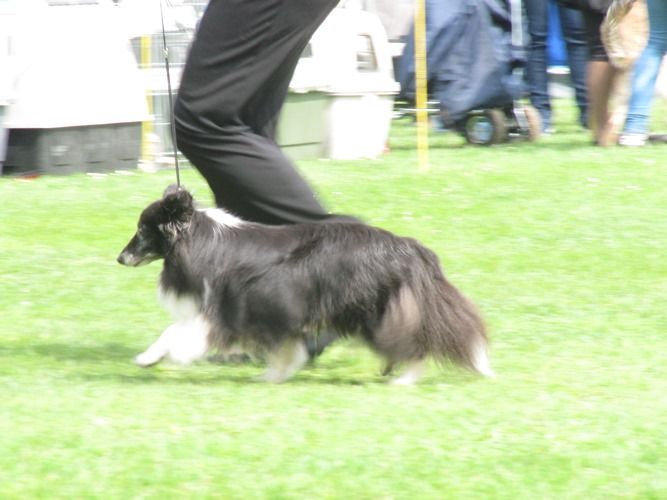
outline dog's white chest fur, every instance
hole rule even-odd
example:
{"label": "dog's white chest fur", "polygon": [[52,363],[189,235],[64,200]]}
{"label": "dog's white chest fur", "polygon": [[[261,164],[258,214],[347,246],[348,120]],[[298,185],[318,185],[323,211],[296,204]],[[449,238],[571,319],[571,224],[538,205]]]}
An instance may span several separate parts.
{"label": "dog's white chest fur", "polygon": [[186,295],[180,295],[168,290],[164,290],[161,285],[158,289],[158,298],[165,309],[171,313],[175,321],[182,321],[192,319],[200,314],[201,306],[200,302],[192,296]]}

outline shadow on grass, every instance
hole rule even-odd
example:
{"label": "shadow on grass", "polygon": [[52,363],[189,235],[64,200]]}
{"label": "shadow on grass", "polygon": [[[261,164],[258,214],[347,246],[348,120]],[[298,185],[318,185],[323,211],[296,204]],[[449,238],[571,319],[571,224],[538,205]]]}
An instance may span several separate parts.
{"label": "shadow on grass", "polygon": [[[273,384],[257,379],[263,370],[250,367],[237,367],[242,373],[231,373],[234,367],[217,369],[204,365],[189,367],[169,366],[161,367],[141,368],[130,366],[126,372],[111,371],[80,374],[79,378],[88,381],[100,381],[127,384],[138,384],[219,385],[233,384],[249,387],[269,386]],[[366,378],[342,375],[311,375],[305,370],[285,383],[277,385],[300,386],[322,385],[337,386],[351,386],[382,385],[387,381],[371,375]]]}
{"label": "shadow on grass", "polygon": [[80,361],[84,362],[93,361],[117,361],[126,359],[131,360],[138,352],[124,344],[112,342],[97,345],[58,342],[52,342],[46,343],[42,342],[34,345],[27,344],[9,347],[5,346],[0,348],[0,357],[23,357],[38,356],[44,358],[49,358],[58,361]]}
{"label": "shadow on grass", "polygon": [[[60,342],[52,342],[18,347],[0,347],[0,357],[38,357],[57,363],[66,363],[79,362],[82,368],[69,373],[68,376],[88,381],[108,382],[126,384],[161,384],[222,385],[231,383],[249,387],[269,384],[256,378],[264,371],[264,364],[256,362],[221,362],[215,359],[199,362],[191,366],[182,366],[166,363],[148,368],[140,368],[133,364],[132,358],[138,353],[136,349],[120,343],[112,342],[91,345]],[[286,383],[287,385],[302,386],[324,385],[333,386],[384,386],[396,375],[383,377],[373,366],[361,366],[353,357],[325,356],[307,366]],[[478,380],[474,375],[455,370],[434,368],[418,385],[427,387],[444,383],[467,384]]]}
{"label": "shadow on grass", "polygon": [[[243,365],[216,366],[203,362],[192,366],[180,366],[166,364],[148,368],[140,368],[129,364],[126,371],[95,371],[77,375],[84,380],[134,385],[149,384],[211,386],[222,386],[233,384],[242,387],[270,387],[274,385],[258,379],[265,368],[257,364]],[[340,369],[329,371],[325,368],[307,367],[283,384],[278,384],[274,387],[288,386],[301,387],[316,386],[365,387],[394,387],[389,383],[393,376],[384,377],[371,368],[363,373],[342,373]],[[447,370],[433,373],[425,377],[415,386],[420,387],[439,387],[443,385],[467,385],[485,380],[470,373]]]}

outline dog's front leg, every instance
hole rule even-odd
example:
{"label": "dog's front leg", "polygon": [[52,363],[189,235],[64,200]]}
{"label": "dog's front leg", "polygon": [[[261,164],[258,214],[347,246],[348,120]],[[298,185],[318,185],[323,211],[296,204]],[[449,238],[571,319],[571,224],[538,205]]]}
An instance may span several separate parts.
{"label": "dog's front leg", "polygon": [[209,349],[209,344],[208,339],[211,328],[207,321],[201,315],[194,318],[177,323],[178,328],[174,330],[172,335],[169,336],[168,355],[169,359],[177,363],[186,365],[203,358]]}
{"label": "dog's front leg", "polygon": [[309,358],[308,352],[305,343],[301,340],[288,341],[288,340],[267,356],[267,369],[264,374],[258,380],[274,383],[280,383],[284,382],[290,378],[305,365]]}
{"label": "dog's front leg", "polygon": [[148,367],[157,363],[165,357],[169,352],[170,346],[173,342],[174,337],[177,335],[180,328],[178,324],[173,324],[164,330],[164,331],[156,341],[152,344],[142,353],[136,356],[134,359],[135,364],[142,367]]}

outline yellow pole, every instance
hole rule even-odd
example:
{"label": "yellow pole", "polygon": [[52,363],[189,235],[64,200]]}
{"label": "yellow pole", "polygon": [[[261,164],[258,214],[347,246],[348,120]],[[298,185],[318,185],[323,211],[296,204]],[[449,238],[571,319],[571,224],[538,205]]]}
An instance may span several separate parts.
{"label": "yellow pole", "polygon": [[428,171],[429,167],[428,148],[428,119],[427,102],[428,98],[427,81],[427,68],[426,25],[426,19],[425,0],[415,0],[414,32],[415,60],[416,115],[417,131],[417,146],[419,171],[424,172]]}
{"label": "yellow pole", "polygon": [[[150,89],[146,96],[149,116],[150,120],[142,122],[142,129],[141,156],[143,161],[151,163],[154,159],[153,142],[152,138],[154,133],[153,114],[153,98]],[[149,70],[152,64],[151,51],[151,36],[140,36],[140,68],[143,70]]]}

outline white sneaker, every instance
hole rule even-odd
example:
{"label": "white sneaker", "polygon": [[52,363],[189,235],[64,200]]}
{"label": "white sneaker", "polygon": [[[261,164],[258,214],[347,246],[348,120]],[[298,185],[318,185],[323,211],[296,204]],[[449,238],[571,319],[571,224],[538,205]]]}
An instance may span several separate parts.
{"label": "white sneaker", "polygon": [[645,145],[647,141],[647,135],[640,133],[626,133],[628,134],[623,134],[619,137],[618,144],[622,146],[633,147],[640,147]]}

